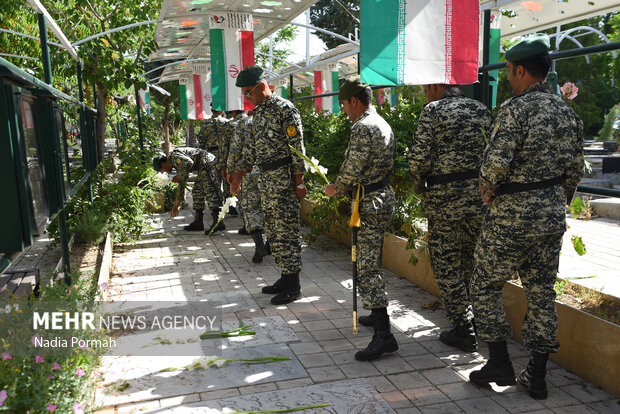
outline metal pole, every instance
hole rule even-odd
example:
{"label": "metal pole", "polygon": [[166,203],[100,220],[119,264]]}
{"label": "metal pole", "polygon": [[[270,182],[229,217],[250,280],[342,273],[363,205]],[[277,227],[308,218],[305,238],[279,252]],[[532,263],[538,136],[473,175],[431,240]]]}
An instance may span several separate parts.
{"label": "metal pole", "polygon": [[135,94],[136,98],[137,110],[138,128],[140,144],[140,150],[143,157],[144,157],[144,146],[142,129],[141,116],[140,98],[138,89],[136,85],[134,85]]}
{"label": "metal pole", "polygon": [[[485,10],[483,19],[483,52],[482,56],[483,60],[483,66],[487,66],[489,62],[490,48],[490,28],[491,10]],[[482,86],[482,101],[486,106],[490,108],[491,106],[489,90],[490,84],[489,74],[488,71],[483,73]]]}
{"label": "metal pole", "polygon": [[52,85],[51,63],[50,62],[48,41],[47,32],[47,27],[45,18],[43,14],[38,14],[38,19],[40,39],[40,45],[42,53],[42,62],[44,73],[44,79],[47,84]]}
{"label": "metal pole", "polygon": [[[310,30],[307,26],[306,29],[306,65],[310,65]],[[308,8],[305,13],[306,15],[306,25],[310,25],[311,21],[310,14],[310,9]]]}
{"label": "metal pole", "polygon": [[289,80],[290,80],[289,93],[289,100],[292,101],[293,101],[294,97],[293,78],[294,79],[293,75],[291,73]]}
{"label": "metal pole", "polygon": [[269,60],[270,70],[273,71],[273,35],[270,35],[269,38]]}

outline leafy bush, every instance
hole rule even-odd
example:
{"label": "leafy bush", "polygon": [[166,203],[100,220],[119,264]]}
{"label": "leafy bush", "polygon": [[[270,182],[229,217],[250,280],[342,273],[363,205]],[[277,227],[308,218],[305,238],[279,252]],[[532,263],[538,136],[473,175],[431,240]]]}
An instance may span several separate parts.
{"label": "leafy bush", "polygon": [[620,105],[613,105],[604,118],[603,125],[597,136],[597,140],[602,141],[606,141],[613,140],[614,138],[616,122],[620,113]]}
{"label": "leafy bush", "polygon": [[71,232],[75,237],[74,241],[78,244],[97,245],[102,242],[107,232],[108,226],[107,219],[92,208],[84,214],[77,218],[75,225],[71,227]]}

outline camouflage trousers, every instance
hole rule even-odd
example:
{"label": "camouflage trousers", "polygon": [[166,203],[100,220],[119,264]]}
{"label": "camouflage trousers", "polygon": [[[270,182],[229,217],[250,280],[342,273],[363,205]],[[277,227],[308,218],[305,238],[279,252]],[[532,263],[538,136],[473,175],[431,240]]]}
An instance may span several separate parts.
{"label": "camouflage trousers", "polygon": [[264,218],[264,226],[273,256],[277,266],[281,268],[283,274],[291,274],[300,272],[301,268],[300,215],[300,202],[296,196],[295,186],[288,166],[282,166],[277,169],[260,173],[258,177],[258,186]]}
{"label": "camouflage trousers", "polygon": [[470,297],[470,288],[474,267],[474,250],[479,234],[483,216],[471,218],[456,220],[428,220],[428,247],[432,269],[441,294],[442,301],[447,310],[446,317],[454,326],[461,326],[469,323],[473,317],[473,312]]}
{"label": "camouflage trousers", "polygon": [[482,225],[481,234],[474,254],[475,268],[471,294],[478,335],[483,341],[492,342],[504,340],[512,333],[506,318],[502,295],[504,284],[518,272],[524,289],[527,301],[527,309],[522,328],[523,338],[526,350],[540,352],[557,352],[560,343],[556,340],[557,332],[557,318],[554,287],[559,265],[559,255],[562,243],[562,233],[550,234],[542,234],[499,220],[495,220],[487,214]]}
{"label": "camouflage trousers", "polygon": [[363,308],[369,310],[388,306],[388,298],[383,277],[382,262],[382,252],[385,233],[395,209],[395,199],[393,190],[390,186],[388,189],[381,190],[368,194],[361,200],[359,209],[361,220],[361,226],[358,231],[357,258],[358,291],[362,300]]}
{"label": "camouflage trousers", "polygon": [[239,212],[242,216],[246,230],[250,232],[257,230],[262,230],[264,225],[264,218],[260,194],[258,187],[258,179],[260,172],[256,166],[251,172],[243,177],[242,184],[242,197],[238,202]]}
{"label": "camouflage trousers", "polygon": [[193,207],[196,210],[205,210],[205,199],[211,209],[220,207],[223,203],[222,193],[219,187],[217,187],[217,177],[221,175],[217,171],[213,162],[204,162],[202,166],[198,169],[196,180],[192,189]]}

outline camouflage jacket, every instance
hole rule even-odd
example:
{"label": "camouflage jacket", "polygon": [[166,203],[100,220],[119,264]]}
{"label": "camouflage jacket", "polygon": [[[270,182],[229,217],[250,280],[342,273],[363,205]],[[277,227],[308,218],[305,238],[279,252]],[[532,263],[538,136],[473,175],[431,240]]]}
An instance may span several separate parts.
{"label": "camouflage jacket", "polygon": [[212,117],[202,122],[200,130],[196,137],[199,144],[199,148],[207,150],[217,156],[217,152],[216,148],[219,148],[220,139],[219,138],[222,128],[229,120],[223,116],[219,116],[215,117]]}
{"label": "camouflage jacket", "polygon": [[252,127],[251,143],[249,147],[248,156],[244,158],[245,165],[244,170],[249,172],[255,164],[270,162],[291,156],[292,160],[292,170],[293,174],[302,173],[306,170],[305,162],[290,149],[289,144],[304,155],[303,132],[300,114],[294,105],[289,101],[272,93],[267,99],[252,110],[254,115]]}
{"label": "camouflage jacket", "polygon": [[396,146],[395,139],[392,129],[387,123],[377,112],[374,106],[370,105],[368,109],[352,124],[349,144],[345,153],[345,157],[335,184],[337,191],[342,194],[346,194],[352,190],[355,183],[359,182],[365,185],[378,182],[392,173],[394,166],[395,150]]}
{"label": "camouflage jacket", "polygon": [[480,196],[476,178],[434,185],[425,188],[426,179],[431,176],[456,173],[480,169],[485,145],[485,138],[490,136],[492,125],[492,115],[488,108],[481,102],[465,97],[457,87],[450,87],[445,90],[440,99],[426,104],[420,114],[418,125],[408,156],[409,166],[415,191],[423,194],[423,213],[428,219],[455,220],[478,216],[483,213],[483,203]]}
{"label": "camouflage jacket", "polygon": [[207,168],[211,165],[215,165],[215,156],[212,154],[204,150],[192,147],[177,147],[172,151],[168,157],[168,161],[176,170],[178,178],[179,176],[178,191],[178,196],[184,194],[184,190],[189,177],[189,173],[193,171],[196,172],[201,168]]}
{"label": "camouflage jacket", "polygon": [[[565,232],[565,205],[571,200],[584,171],[583,140],[583,123],[575,113],[561,98],[554,94],[546,82],[539,82],[532,85],[522,93],[504,102],[497,116],[493,132],[485,152],[480,174],[480,186],[486,197],[494,200],[488,214],[495,220],[505,221],[516,228],[538,234]],[[503,183],[533,183],[562,176],[563,184],[544,188],[496,196],[495,192]]]}
{"label": "camouflage jacket", "polygon": [[248,155],[248,147],[250,143],[252,130],[252,116],[248,116],[240,120],[235,129],[230,144],[227,163],[227,170],[229,174],[234,174],[242,170],[245,164],[243,157]]}
{"label": "camouflage jacket", "polygon": [[248,117],[246,113],[241,113],[231,120],[224,125],[220,134],[220,142],[218,154],[218,161],[217,166],[218,170],[227,170],[227,162],[229,154],[231,140],[232,140],[238,125]]}

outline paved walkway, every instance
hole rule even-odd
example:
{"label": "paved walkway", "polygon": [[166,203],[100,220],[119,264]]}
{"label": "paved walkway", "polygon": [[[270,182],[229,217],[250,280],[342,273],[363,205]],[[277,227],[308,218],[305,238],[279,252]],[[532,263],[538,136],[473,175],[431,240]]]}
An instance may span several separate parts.
{"label": "paved walkway", "polygon": [[[332,404],[328,407],[303,412],[328,413],[619,413],[620,400],[552,363],[548,374],[549,398],[543,401],[532,400],[520,387],[478,388],[467,381],[468,374],[484,362],[486,350],[471,354],[456,351],[437,341],[439,331],[449,325],[442,310],[423,309],[423,305],[438,299],[387,270],[386,277],[394,333],[400,345],[399,351],[374,362],[356,362],[352,355],[370,341],[371,331],[361,326],[357,337],[351,331],[351,281],[348,249],[325,237],[316,246],[303,248],[302,300],[282,307],[269,304],[270,295],[260,294],[261,287],[276,280],[279,273],[270,256],[260,265],[252,264],[253,245],[249,237],[236,234],[241,222],[238,218],[226,218],[227,231],[208,238],[200,233],[185,234],[180,227],[191,220],[187,210],[183,216],[168,221],[163,214],[156,217],[155,230],[136,244],[115,246],[112,277],[109,292],[114,300],[224,300],[224,321],[234,328],[239,320],[254,324],[258,334],[243,341],[224,339],[224,355],[229,357],[286,356],[292,360],[262,365],[231,363],[221,368],[160,374],[162,367],[186,365],[192,357],[104,357],[101,370],[104,386],[117,381],[126,382],[124,391],[98,389],[97,401],[106,413],[210,413],[225,408],[240,410],[270,410],[320,404]],[[516,370],[521,370],[527,362],[527,353],[517,342],[509,341],[509,349]]]}

